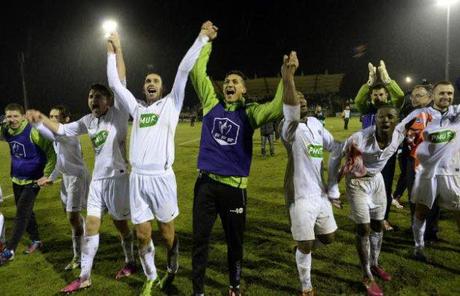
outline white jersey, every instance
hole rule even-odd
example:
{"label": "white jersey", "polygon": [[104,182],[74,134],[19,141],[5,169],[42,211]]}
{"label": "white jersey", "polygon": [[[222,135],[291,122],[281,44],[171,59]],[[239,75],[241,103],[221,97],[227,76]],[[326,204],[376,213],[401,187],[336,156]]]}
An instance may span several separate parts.
{"label": "white jersey", "polygon": [[106,113],[98,118],[91,114],[86,115],[79,120],[68,124],[60,124],[58,134],[64,136],[78,136],[84,134],[88,134],[91,140],[95,153],[95,161],[93,173],[93,180],[109,178],[125,174],[127,173],[126,146],[126,142],[129,114],[117,104],[116,99],[114,106],[110,107]]}
{"label": "white jersey", "polygon": [[347,139],[343,149],[343,155],[345,155],[351,145],[354,144],[358,150],[362,153],[363,164],[367,171],[367,176],[374,176],[381,172],[385,166],[389,158],[391,158],[397,150],[399,145],[404,138],[404,134],[400,135],[397,133],[393,133],[392,140],[388,146],[383,149],[380,148],[376,136],[376,126],[372,125],[353,134]]}
{"label": "white jersey", "polygon": [[337,164],[337,160],[333,161],[330,160],[340,157],[343,144],[335,141],[332,135],[324,127],[322,123],[314,117],[308,117],[305,122],[300,122],[300,107],[287,105],[283,105],[284,120],[282,123],[281,138],[288,152],[288,163],[285,178],[285,184],[286,198],[288,203],[292,203],[296,198],[305,198],[321,196],[328,194],[330,198],[338,198],[340,194],[332,173],[337,170],[329,165],[329,185],[335,184],[335,186],[331,186],[326,190],[322,176],[323,160],[323,148],[331,152],[329,164]]}
{"label": "white jersey", "polygon": [[80,142],[77,136],[70,137],[60,136],[56,136],[46,127],[41,123],[35,126],[40,133],[46,138],[53,141],[53,145],[57,156],[57,161],[55,169],[50,176],[50,180],[56,180],[59,174],[64,174],[70,176],[74,176],[79,177],[84,175],[87,170],[84,162]]}
{"label": "white jersey", "polygon": [[203,36],[199,36],[184,57],[179,66],[171,92],[166,96],[150,105],[137,101],[130,91],[123,86],[119,79],[116,64],[116,54],[108,54],[108,61],[107,72],[109,84],[113,90],[120,104],[123,105],[133,118],[133,122],[130,143],[130,162],[132,166],[132,171],[141,174],[154,175],[161,174],[168,170],[172,165],[174,161],[174,142],[175,132],[184,98],[185,87],[189,73],[193,67],[198,57],[202,47],[206,44],[209,38]]}
{"label": "white jersey", "polygon": [[412,120],[416,116],[422,113],[430,114],[432,118],[425,128],[423,132],[424,141],[417,145],[416,156],[420,163],[416,168],[416,172],[423,178],[431,178],[436,175],[460,175],[460,140],[457,135],[459,129],[459,125],[457,117],[460,113],[460,105],[450,106],[447,111],[443,113],[432,107],[428,107],[415,110],[402,120],[400,130],[404,125]]}

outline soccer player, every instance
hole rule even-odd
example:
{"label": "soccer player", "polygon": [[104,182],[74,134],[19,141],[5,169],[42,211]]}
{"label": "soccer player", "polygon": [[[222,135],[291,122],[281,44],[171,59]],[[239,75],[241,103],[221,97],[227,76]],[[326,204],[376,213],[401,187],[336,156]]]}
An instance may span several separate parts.
{"label": "soccer player", "polygon": [[341,171],[340,175],[346,175],[346,194],[351,207],[351,219],[356,223],[356,245],[363,273],[363,283],[367,290],[368,295],[384,295],[374,279],[374,274],[385,281],[391,280],[391,276],[380,266],[378,261],[383,237],[383,220],[387,204],[385,186],[381,172],[387,161],[396,151],[400,143],[404,137],[404,133],[392,135],[399,117],[398,110],[392,105],[381,105],[377,111],[376,118],[376,124],[352,134],[347,140],[344,147],[344,151],[347,155],[347,161]]}
{"label": "soccer player", "polygon": [[[197,61],[190,74],[193,85],[203,107],[203,120],[198,165],[200,172],[195,185],[194,194],[193,217],[193,238],[192,265],[193,291],[195,295],[204,295],[204,279],[208,256],[209,241],[212,228],[218,215],[221,218],[226,237],[230,287],[229,292],[230,296],[240,295],[240,280],[242,268],[243,248],[243,236],[246,218],[246,203],[247,195],[246,190],[253,148],[252,141],[254,130],[267,122],[274,121],[282,116],[282,84],[278,87],[274,100],[264,104],[249,104],[245,101],[246,87],[244,74],[238,71],[231,71],[226,75],[223,85],[224,99],[219,99],[214,89],[213,84],[206,71],[207,64],[211,52],[212,44],[208,42],[203,48]],[[210,37],[211,42],[217,35],[217,27]]]}
{"label": "soccer player", "polygon": [[[62,179],[60,196],[70,224],[72,233],[73,259],[66,265],[65,270],[71,270],[80,267],[81,263],[81,242],[84,232],[84,219],[81,215],[81,211],[86,208],[89,183],[91,178],[88,170],[84,162],[80,142],[77,136],[70,137],[60,136],[56,136],[42,124],[35,126],[44,137],[53,141],[54,146],[57,156],[57,163],[54,171],[47,181],[50,183],[54,182],[62,173]],[[62,105],[52,107],[49,116],[50,120],[57,123],[64,124],[70,122],[70,115],[66,107]]]}
{"label": "soccer player", "polygon": [[[371,63],[368,64],[369,76],[367,83],[363,84],[358,93],[355,99],[355,103],[358,110],[362,114],[362,127],[365,128],[375,124],[376,110],[380,104],[390,104],[400,108],[404,101],[404,93],[395,81],[391,79],[386,68],[385,62],[381,60],[378,67],[373,66]],[[389,214],[393,200],[392,195],[392,187],[396,164],[396,154],[386,162],[387,164],[382,171],[382,175],[384,179],[386,196],[387,196],[387,204],[384,222],[384,229],[388,231],[393,230],[393,227],[389,221]],[[379,75],[381,83],[378,82],[377,71]]]}
{"label": "soccer player", "polygon": [[32,241],[31,245],[25,252],[29,254],[42,247],[42,243],[39,235],[38,226],[33,209],[35,201],[41,186],[54,169],[56,162],[56,156],[51,142],[39,134],[39,132],[28,123],[24,115],[24,108],[18,104],[12,103],[5,106],[6,123],[1,126],[0,135],[0,139],[8,142],[10,147],[11,159],[11,177],[16,206],[16,212],[15,223],[11,237],[7,242],[6,247],[0,255],[0,266],[8,261],[13,259],[17,247],[24,231],[28,232]]}
{"label": "soccer player", "polygon": [[416,155],[417,166],[415,180],[411,196],[412,200],[415,204],[415,214],[412,227],[415,241],[414,258],[421,261],[427,261],[424,251],[424,238],[426,219],[436,199],[439,207],[453,211],[460,228],[460,200],[459,196],[460,188],[460,153],[459,140],[457,136],[458,131],[458,117],[460,110],[458,105],[452,106],[454,95],[454,87],[450,81],[440,81],[433,86],[433,106],[416,110],[407,116],[402,122],[406,122],[421,114],[426,114],[430,117],[431,121],[427,123],[423,131],[423,141],[417,146]]}
{"label": "soccer player", "polygon": [[[150,295],[155,279],[161,288],[165,288],[174,278],[179,266],[178,262],[179,240],[175,233],[174,220],[179,214],[177,199],[177,188],[175,176],[172,166],[174,162],[174,137],[184,99],[185,88],[189,73],[196,61],[201,49],[207,42],[213,32],[212,23],[208,21],[203,24],[199,35],[180,63],[171,92],[165,96],[163,82],[160,76],[155,73],[151,73],[146,76],[144,84],[145,101],[139,101],[123,86],[119,79],[116,66],[123,61],[121,44],[117,33],[113,33],[108,41],[108,57],[107,72],[109,84],[113,90],[119,103],[125,107],[133,118],[132,131],[130,145],[130,159],[132,170],[130,177],[130,197],[131,219],[135,227],[139,245],[139,256],[147,279],[142,290],[142,295]],[[151,223],[153,219],[157,220],[160,231],[166,243],[167,251],[167,274],[162,280],[158,281],[154,260],[155,249],[151,237],[152,228]]]}
{"label": "soccer player", "polygon": [[[44,125],[54,133],[61,136],[78,136],[84,134],[89,134],[95,153],[95,163],[89,190],[85,233],[82,243],[81,268],[80,276],[61,290],[65,293],[70,293],[91,286],[91,271],[93,263],[99,244],[99,231],[101,224],[101,217],[106,209],[111,216],[114,224],[120,234],[122,247],[125,255],[125,266],[116,273],[116,280],[130,275],[136,271],[133,249],[133,235],[127,223],[130,218],[129,199],[129,180],[127,172],[126,147],[126,141],[129,113],[119,105],[118,99],[114,101],[112,92],[105,85],[95,84],[90,87],[88,98],[88,103],[91,113],[74,122],[63,124],[52,121],[47,117],[37,111],[30,111],[33,121],[42,121]],[[120,75],[124,81],[125,75]]]}
{"label": "soccer player", "polygon": [[[307,103],[302,94],[295,91],[294,74],[298,64],[295,52],[291,52],[289,57],[285,56],[281,72],[284,86],[283,101],[283,107],[284,119],[281,124],[281,138],[288,152],[288,161],[284,184],[286,203],[289,210],[292,236],[297,243],[295,258],[302,288],[301,296],[307,296],[314,295],[311,277],[312,250],[316,240],[324,244],[332,243],[337,227],[332,210],[331,201],[340,208],[338,186],[327,190],[322,178],[323,148],[331,152],[330,159],[340,157],[342,144],[335,141],[332,136],[324,127],[320,121],[314,117],[307,117]],[[331,168],[329,171],[332,178],[335,169]],[[335,161],[329,161],[330,165]]]}

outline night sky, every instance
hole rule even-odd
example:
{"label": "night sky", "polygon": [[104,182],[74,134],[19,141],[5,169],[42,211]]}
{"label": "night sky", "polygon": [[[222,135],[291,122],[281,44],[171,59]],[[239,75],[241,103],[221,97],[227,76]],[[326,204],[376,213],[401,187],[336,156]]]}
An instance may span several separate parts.
{"label": "night sky", "polygon": [[[219,34],[215,42],[207,73],[217,80],[222,80],[227,70],[240,69],[250,77],[278,76],[282,55],[292,49],[298,52],[300,63],[299,74],[340,73],[346,74],[340,95],[345,98],[354,97],[360,85],[367,80],[367,64],[370,60],[377,65],[380,58],[385,60],[391,77],[399,82],[404,90],[410,88],[402,79],[408,74],[418,81],[425,77],[430,81],[444,79],[444,68],[446,29],[446,9],[436,5],[434,0],[387,0],[360,1],[354,0],[320,1],[173,1],[126,1],[54,1],[16,2],[11,9],[2,8],[0,30],[0,105],[2,109],[9,102],[22,102],[21,78],[18,63],[18,53],[24,51],[26,59],[25,67],[29,104],[47,113],[52,104],[66,103],[74,113],[82,114],[87,112],[86,101],[89,85],[95,82],[106,82],[106,50],[101,27],[103,19],[112,18],[118,22],[128,74],[128,88],[141,99],[144,74],[150,69],[161,74],[166,85],[170,87],[181,59],[196,37],[203,22],[209,19],[219,27]],[[457,79],[460,68],[459,56],[460,42],[458,31],[460,23],[460,2],[451,8],[450,78]],[[185,104],[189,106],[198,102],[189,84]],[[353,57],[360,45],[368,45],[360,58]]]}

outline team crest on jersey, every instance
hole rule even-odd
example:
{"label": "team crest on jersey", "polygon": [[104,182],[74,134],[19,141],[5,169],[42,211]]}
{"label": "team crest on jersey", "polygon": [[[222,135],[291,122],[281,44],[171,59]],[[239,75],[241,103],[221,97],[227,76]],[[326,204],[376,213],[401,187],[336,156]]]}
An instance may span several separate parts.
{"label": "team crest on jersey", "polygon": [[139,123],[139,127],[141,128],[153,126],[158,122],[159,117],[157,114],[153,113],[147,113],[145,114],[141,114],[140,122]]}
{"label": "team crest on jersey", "polygon": [[98,151],[106,141],[108,136],[109,132],[105,130],[101,130],[103,131],[100,131],[91,138],[93,145],[97,152],[99,152]]}
{"label": "team crest on jersey", "polygon": [[429,134],[429,141],[435,144],[445,143],[449,142],[455,138],[456,134],[456,132],[451,130],[442,130],[444,131],[440,131]]}
{"label": "team crest on jersey", "polygon": [[25,147],[22,143],[15,141],[13,141],[9,143],[11,148],[12,154],[13,155],[16,157],[21,158],[26,157],[26,154]]}
{"label": "team crest on jersey", "polygon": [[213,123],[212,136],[220,145],[236,145],[240,127],[240,126],[231,120],[227,118],[215,118]]}
{"label": "team crest on jersey", "polygon": [[323,158],[323,146],[321,145],[316,145],[310,144],[308,145],[307,146],[307,153],[310,157],[315,158]]}

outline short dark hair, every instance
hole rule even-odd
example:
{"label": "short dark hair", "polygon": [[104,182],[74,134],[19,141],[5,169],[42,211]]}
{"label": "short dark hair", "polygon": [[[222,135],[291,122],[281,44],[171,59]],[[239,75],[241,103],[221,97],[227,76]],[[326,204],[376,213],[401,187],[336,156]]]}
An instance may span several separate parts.
{"label": "short dark hair", "polygon": [[450,81],[446,80],[443,80],[436,82],[433,87],[433,92],[435,88],[440,85],[452,85],[450,86],[454,87],[453,83]]}
{"label": "short dark hair", "polygon": [[91,90],[99,92],[104,96],[108,97],[111,99],[113,99],[113,93],[109,88],[104,85],[99,83],[94,83],[96,84],[92,84],[89,89],[91,92]]}
{"label": "short dark hair", "polygon": [[7,105],[4,110],[6,114],[6,111],[19,111],[23,116],[25,113],[25,111],[23,106],[19,104],[15,103],[11,103]]}
{"label": "short dark hair", "polygon": [[245,86],[246,84],[246,82],[248,78],[247,77],[242,71],[236,70],[232,70],[228,72],[227,72],[225,76],[226,79],[228,76],[233,74],[236,75],[240,76],[242,79]]}
{"label": "short dark hair", "polygon": [[386,93],[388,93],[388,91],[385,85],[381,83],[378,83],[374,85],[370,88],[370,93],[374,90],[385,89]]}
{"label": "short dark hair", "polygon": [[396,110],[399,115],[399,108],[398,108],[392,104],[390,103],[381,103],[383,104],[379,104],[377,108],[377,112],[382,109],[392,109]]}
{"label": "short dark hair", "polygon": [[63,119],[69,117],[70,119],[70,115],[71,115],[66,106],[61,104],[62,105],[57,105],[53,106],[50,110],[58,110]]}

